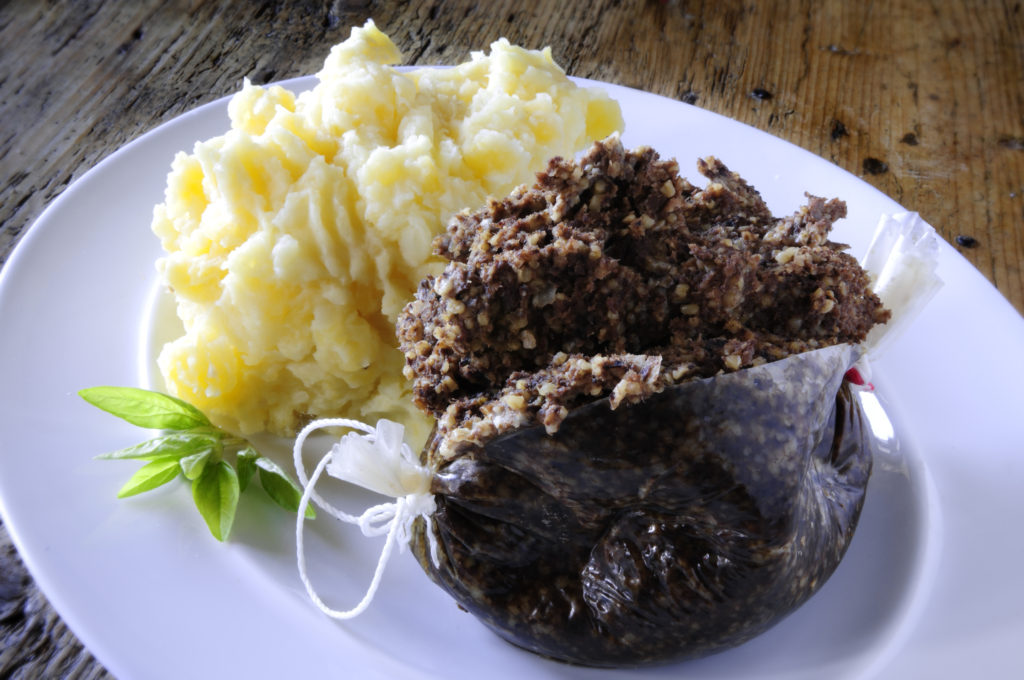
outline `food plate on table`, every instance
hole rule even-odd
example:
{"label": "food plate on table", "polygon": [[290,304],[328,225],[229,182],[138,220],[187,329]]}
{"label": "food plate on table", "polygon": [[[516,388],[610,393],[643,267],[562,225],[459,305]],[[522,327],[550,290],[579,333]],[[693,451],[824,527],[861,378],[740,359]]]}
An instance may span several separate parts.
{"label": "food plate on table", "polygon": [[[365,677],[570,677],[813,678],[1006,676],[1024,670],[1014,644],[1024,636],[1024,548],[1016,537],[1024,508],[1018,398],[1024,367],[1012,350],[1024,346],[1024,320],[968,262],[943,242],[937,271],[945,286],[873,364],[874,395],[889,415],[872,418],[872,427],[890,446],[878,456],[857,534],[836,573],[808,603],[765,634],[735,649],[698,660],[640,669],[598,670],[565,665],[528,654],[500,640],[431,583],[408,552],[393,559],[371,608],[355,621],[335,623],[311,605],[295,569],[294,520],[260,496],[244,495],[230,542],[215,542],[193,510],[188,487],[177,483],[126,501],[115,497],[127,474],[124,465],[95,461],[93,456],[138,442],[138,430],[98,413],[76,395],[79,389],[101,384],[158,387],[155,354],[175,320],[153,269],[161,246],[148,227],[174,153],[225,130],[227,99],[218,100],[160,126],[111,155],[64,192],[40,217],[0,272],[0,511],[32,575],[74,632],[112,673],[120,678],[350,673]],[[850,212],[832,234],[858,256],[865,251],[880,216],[905,210],[857,177],[785,141],[697,107],[616,85],[577,80],[604,89],[623,107],[625,146],[651,145],[693,179],[695,159],[714,154],[758,189],[775,214],[787,214],[804,202],[804,193],[844,199]],[[343,525],[325,520],[306,524],[306,551],[310,574],[323,600],[338,608],[356,604],[372,574],[381,546]],[[370,493],[352,490],[352,511],[377,502]],[[313,87],[313,77],[281,83],[296,92]]]}

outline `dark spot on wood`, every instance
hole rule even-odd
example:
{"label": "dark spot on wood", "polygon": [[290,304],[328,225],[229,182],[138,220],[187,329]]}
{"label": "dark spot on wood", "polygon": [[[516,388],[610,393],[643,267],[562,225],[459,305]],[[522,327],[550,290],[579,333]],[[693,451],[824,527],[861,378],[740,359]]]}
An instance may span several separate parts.
{"label": "dark spot on wood", "polygon": [[917,136],[912,132],[908,132],[900,139],[900,143],[912,146],[917,146],[919,143]]}
{"label": "dark spot on wood", "polygon": [[271,1],[263,3],[256,11],[254,15],[255,18],[263,18],[264,15],[268,15],[271,19],[276,18],[282,9],[281,4]]}
{"label": "dark spot on wood", "polygon": [[829,44],[823,49],[834,54],[845,56],[855,56],[860,54],[860,49],[848,49],[836,44]]}
{"label": "dark spot on wood", "polygon": [[763,101],[773,99],[773,94],[769,91],[765,89],[761,88],[755,88],[750,92],[750,96],[755,99]]}
{"label": "dark spot on wood", "polygon": [[967,248],[974,248],[979,245],[979,241],[975,238],[971,236],[962,234],[955,237],[956,243],[961,246]]}
{"label": "dark spot on wood", "polygon": [[13,213],[17,213],[29,200],[32,196],[34,192],[31,191],[27,192],[15,203]]}
{"label": "dark spot on wood", "polygon": [[928,95],[928,99],[932,101],[939,101],[940,99],[939,95],[934,93],[932,93]]}
{"label": "dark spot on wood", "polygon": [[837,119],[833,119],[830,134],[830,136],[833,141],[837,141],[842,138],[850,135],[845,125]]}
{"label": "dark spot on wood", "polygon": [[507,24],[508,23],[514,23],[516,17],[514,12],[510,12],[506,19]]}
{"label": "dark spot on wood", "polygon": [[945,46],[947,50],[950,50],[960,46],[963,41],[958,37],[957,37],[950,40],[946,41]]}
{"label": "dark spot on wood", "polygon": [[862,166],[864,173],[871,175],[878,175],[886,173],[888,170],[888,164],[878,158],[868,157],[863,160]]}
{"label": "dark spot on wood", "polygon": [[695,104],[698,99],[698,94],[692,90],[688,90],[682,94],[680,98],[681,101],[687,104]]}
{"label": "dark spot on wood", "polygon": [[261,85],[266,84],[272,81],[276,74],[276,69],[270,68],[269,67],[261,70],[253,76],[252,81],[254,84]]}
{"label": "dark spot on wood", "polygon": [[325,30],[329,31],[337,29],[341,23],[341,19],[338,14],[335,7],[332,7],[323,18],[322,25]]}
{"label": "dark spot on wood", "polygon": [[18,170],[12,174],[8,182],[7,187],[13,187],[25,180],[28,177],[29,173],[24,170]]}
{"label": "dark spot on wood", "polygon": [[129,39],[120,45],[118,47],[116,51],[118,55],[124,55],[128,53],[134,44],[140,40],[143,36],[143,30],[141,26],[138,26],[132,33]]}
{"label": "dark spot on wood", "polygon": [[1003,148],[1015,150],[1024,150],[1024,137],[1016,137],[1004,136],[999,139],[998,144]]}

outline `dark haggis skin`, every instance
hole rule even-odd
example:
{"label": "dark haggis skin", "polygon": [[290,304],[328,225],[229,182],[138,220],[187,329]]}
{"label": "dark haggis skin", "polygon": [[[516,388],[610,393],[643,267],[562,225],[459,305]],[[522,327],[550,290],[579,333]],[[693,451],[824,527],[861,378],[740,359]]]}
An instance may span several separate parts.
{"label": "dark haggis skin", "polygon": [[422,520],[417,527],[413,550],[430,577],[500,636],[535,653],[573,663],[596,666],[633,666],[700,656],[740,644],[772,626],[818,591],[839,564],[856,527],[871,469],[871,440],[856,397],[840,379],[853,357],[850,347],[835,347],[799,355],[751,369],[671,387],[641,403],[610,410],[605,400],[573,411],[554,436],[538,426],[515,431],[480,446],[468,442],[440,467],[433,486],[439,507],[432,523],[443,552],[438,570],[426,555]]}

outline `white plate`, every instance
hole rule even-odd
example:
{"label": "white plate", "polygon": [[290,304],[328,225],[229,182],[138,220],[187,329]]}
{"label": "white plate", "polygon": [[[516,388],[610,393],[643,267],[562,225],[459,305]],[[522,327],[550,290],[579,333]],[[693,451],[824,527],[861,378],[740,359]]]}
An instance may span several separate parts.
{"label": "white plate", "polygon": [[[1020,419],[1024,364],[1016,355],[1024,345],[1024,321],[972,266],[945,243],[941,249],[940,274],[947,284],[922,315],[875,366],[875,382],[897,428],[898,446],[878,461],[858,533],[837,573],[809,603],[774,629],[741,648],[691,663],[631,671],[593,671],[542,660],[499,641],[430,583],[407,553],[394,560],[368,614],[342,625],[323,617],[309,602],[294,569],[292,518],[253,493],[245,494],[231,542],[222,545],[211,539],[182,483],[120,502],[114,494],[134,469],[131,463],[94,461],[93,455],[138,442],[145,434],[89,407],[75,395],[80,388],[102,384],[137,385],[150,356],[148,308],[160,246],[149,229],[152,206],[159,202],[173,153],[227,129],[226,100],[220,100],[165,124],[111,155],[62,194],[28,232],[0,274],[0,511],[30,570],[62,616],[100,661],[120,678],[357,676],[361,677],[534,678],[703,678],[1004,677],[1024,673],[1024,658],[1016,650],[1024,636],[1024,544],[1018,522],[1024,518],[1024,468]],[[850,213],[834,236],[861,254],[880,214],[902,209],[864,182],[802,149],[721,116],[647,93],[605,85],[624,107],[627,145],[648,144],[680,161],[684,174],[696,180],[695,159],[714,153],[756,186],[778,215],[800,205],[804,192],[846,199]],[[311,573],[327,602],[342,609],[355,603],[368,581],[380,544],[325,519],[311,524],[307,536]],[[292,90],[309,88],[312,78],[285,82]]]}

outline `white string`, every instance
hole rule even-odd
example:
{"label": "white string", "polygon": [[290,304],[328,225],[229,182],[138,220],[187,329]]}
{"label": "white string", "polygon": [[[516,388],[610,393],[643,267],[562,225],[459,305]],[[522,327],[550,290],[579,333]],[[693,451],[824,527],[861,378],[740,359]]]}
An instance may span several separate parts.
{"label": "white string", "polygon": [[[344,427],[361,431],[372,436],[375,429],[359,421],[338,418],[336,419],[322,419],[311,422],[300,431],[293,446],[293,459],[300,485],[305,489],[309,488],[311,498],[319,507],[338,519],[350,523],[357,523],[359,519],[335,507],[313,490],[302,460],[302,448],[308,436],[318,429],[330,427]],[[329,463],[330,455],[325,457]]]}
{"label": "white string", "polygon": [[[424,520],[431,558],[435,566],[439,566],[438,546],[433,531],[431,516],[435,509],[433,497],[429,490],[430,472],[416,463],[410,448],[401,440],[402,426],[382,418],[375,429],[361,422],[345,419],[325,419],[311,422],[297,436],[293,450],[293,458],[303,491],[297,512],[296,529],[297,564],[300,578],[314,604],[325,614],[336,619],[349,619],[360,615],[371,603],[379,587],[384,570],[397,544],[402,553],[412,540],[414,521],[421,516]],[[358,525],[364,537],[387,536],[371,582],[362,600],[352,609],[341,611],[327,606],[317,594],[308,576],[304,548],[304,525],[306,509],[311,500],[324,510],[341,521]],[[333,476],[394,497],[396,501],[372,506],[357,517],[335,507],[316,493],[314,487],[325,470]],[[314,431],[326,427],[346,427],[364,434],[348,433],[323,456],[315,468],[311,477],[307,477],[302,460],[302,448],[307,437]]]}

